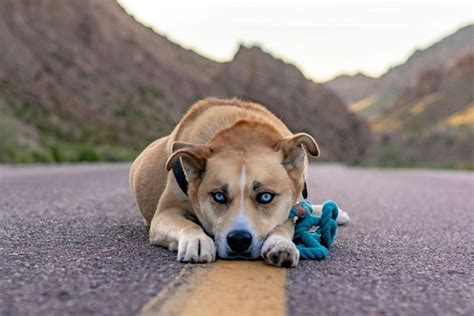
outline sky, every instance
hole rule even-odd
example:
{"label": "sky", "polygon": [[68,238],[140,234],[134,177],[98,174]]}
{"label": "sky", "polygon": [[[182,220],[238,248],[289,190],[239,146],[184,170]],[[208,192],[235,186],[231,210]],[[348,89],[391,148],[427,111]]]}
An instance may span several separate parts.
{"label": "sky", "polygon": [[240,43],[247,45],[258,45],[271,54],[294,64],[308,77],[316,81],[325,81],[343,73],[352,74],[360,72],[373,76],[380,76],[391,66],[401,63],[416,49],[424,48],[465,25],[474,21],[474,2],[463,0],[430,1],[426,0],[361,0],[235,0],[203,0],[199,1],[185,0],[162,1],[158,0],[117,0],[121,5],[139,21],[184,47],[189,48],[206,57],[221,62],[231,60]]}

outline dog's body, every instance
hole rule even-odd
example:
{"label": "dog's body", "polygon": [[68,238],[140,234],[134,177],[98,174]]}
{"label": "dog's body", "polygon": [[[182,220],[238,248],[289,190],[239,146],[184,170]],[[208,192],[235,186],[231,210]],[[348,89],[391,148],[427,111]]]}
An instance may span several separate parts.
{"label": "dog's body", "polygon": [[[217,252],[221,258],[256,258],[261,256],[273,265],[295,266],[299,258],[299,253],[292,241],[294,225],[288,218],[289,209],[298,199],[303,189],[307,160],[302,144],[311,155],[318,156],[319,150],[313,138],[306,134],[293,134],[278,118],[258,104],[236,100],[221,100],[212,98],[195,103],[170,135],[153,142],[137,158],[130,169],[130,183],[133,194],[143,217],[150,226],[150,242],[178,251],[178,260],[185,262],[213,262]],[[168,171],[179,162],[184,170],[189,187],[186,193],[181,189],[174,174]]]}

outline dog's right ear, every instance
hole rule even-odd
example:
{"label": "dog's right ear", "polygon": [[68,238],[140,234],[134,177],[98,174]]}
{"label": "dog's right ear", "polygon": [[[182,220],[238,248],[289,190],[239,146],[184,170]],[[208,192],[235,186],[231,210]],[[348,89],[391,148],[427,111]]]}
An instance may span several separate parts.
{"label": "dog's right ear", "polygon": [[168,171],[171,169],[177,160],[177,159],[181,159],[186,176],[188,181],[190,182],[197,178],[204,172],[206,165],[207,159],[210,153],[209,147],[205,145],[198,145],[190,143],[177,141],[172,144],[172,154],[168,159],[166,163],[166,167]]}
{"label": "dog's right ear", "polygon": [[314,157],[318,157],[320,153],[319,147],[313,137],[305,133],[300,133],[287,137],[283,139],[277,144],[277,148],[282,151],[284,156],[283,163],[284,167],[289,171],[295,169],[299,169],[303,167],[304,163],[305,151],[302,147],[306,148],[306,151]]}

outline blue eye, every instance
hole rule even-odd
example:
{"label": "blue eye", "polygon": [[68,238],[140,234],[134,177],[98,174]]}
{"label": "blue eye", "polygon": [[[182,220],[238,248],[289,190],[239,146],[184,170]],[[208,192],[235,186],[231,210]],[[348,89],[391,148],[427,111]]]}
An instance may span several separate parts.
{"label": "blue eye", "polygon": [[220,192],[214,192],[213,194],[212,192],[212,196],[214,200],[214,201],[220,204],[226,204],[227,202],[227,198],[224,193]]}
{"label": "blue eye", "polygon": [[262,204],[266,204],[270,203],[273,199],[275,195],[275,194],[268,192],[262,192],[264,193],[259,193],[256,198],[257,202],[261,203]]}

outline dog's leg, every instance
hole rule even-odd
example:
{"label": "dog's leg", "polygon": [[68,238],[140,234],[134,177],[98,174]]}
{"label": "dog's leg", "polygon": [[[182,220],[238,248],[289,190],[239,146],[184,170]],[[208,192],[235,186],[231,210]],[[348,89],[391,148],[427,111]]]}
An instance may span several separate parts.
{"label": "dog's leg", "polygon": [[[343,225],[347,224],[350,220],[348,213],[339,208],[339,211],[336,221],[338,225]],[[313,210],[313,214],[320,216],[322,212],[322,209],[323,205],[312,205]]]}
{"label": "dog's leg", "polygon": [[201,263],[209,263],[215,261],[216,257],[216,248],[213,240],[205,234],[202,228],[198,225],[185,217],[185,212],[178,209],[165,209],[167,210],[157,212],[153,218],[150,227],[150,243],[162,246],[178,251],[177,257],[178,261],[184,262]]}
{"label": "dog's leg", "polygon": [[299,258],[299,252],[292,240],[294,233],[294,224],[292,220],[287,220],[284,224],[277,226],[269,235],[262,246],[261,255],[267,262],[273,265],[285,267],[294,267],[298,264]]}

